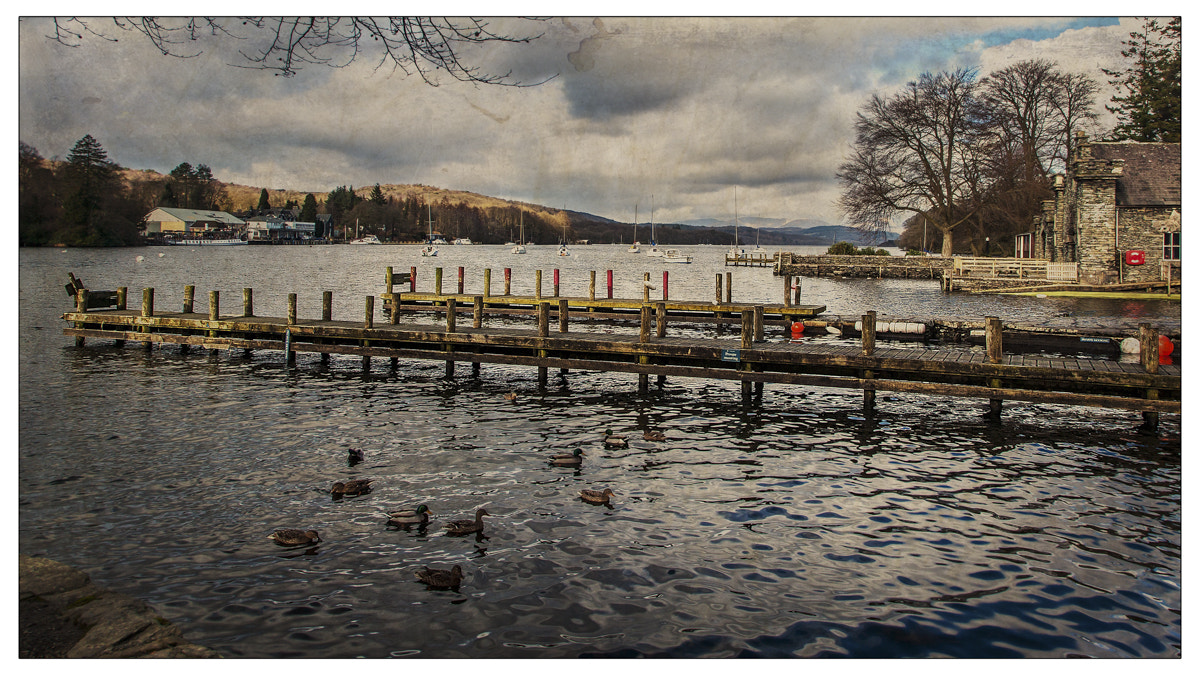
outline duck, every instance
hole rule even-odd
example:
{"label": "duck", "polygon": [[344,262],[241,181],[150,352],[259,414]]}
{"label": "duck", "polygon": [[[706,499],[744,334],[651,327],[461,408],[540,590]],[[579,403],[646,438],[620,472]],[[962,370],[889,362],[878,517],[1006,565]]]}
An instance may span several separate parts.
{"label": "duck", "polygon": [[557,454],[551,456],[550,463],[555,466],[581,466],[585,454],[581,448],[576,448],[571,454]]}
{"label": "duck", "polygon": [[514,392],[509,392],[504,395],[505,400],[515,403],[517,402],[518,398],[517,394]]}
{"label": "duck", "polygon": [[304,530],[287,528],[277,530],[267,537],[274,540],[276,544],[283,546],[288,546],[305,545],[322,541],[319,536],[318,532],[311,530]]}
{"label": "duck", "polygon": [[444,525],[449,535],[462,535],[479,532],[482,533],[483,527],[482,517],[485,515],[491,515],[485,509],[481,508],[476,511],[475,520],[464,519],[451,521]]}
{"label": "duck", "polygon": [[457,590],[459,587],[464,577],[461,566],[456,564],[449,570],[428,568],[430,567],[426,566],[422,569],[415,572],[417,578],[431,588],[436,589],[442,589]]}
{"label": "duck", "polygon": [[425,504],[419,504],[415,509],[401,510],[388,513],[388,524],[406,527],[415,524],[423,526],[428,524],[430,515],[434,515]]}
{"label": "duck", "polygon": [[365,452],[361,449],[351,448],[348,452],[348,462],[352,465],[361,462],[365,459]]}
{"label": "duck", "polygon": [[586,489],[580,490],[579,495],[583,501],[594,504],[609,504],[610,497],[616,495],[611,488],[606,488],[602,491]]}
{"label": "duck", "polygon": [[375,481],[371,479],[357,479],[344,482],[335,482],[331,488],[330,493],[335,499],[344,496],[355,496],[367,494],[371,491],[371,484]]}
{"label": "duck", "polygon": [[649,441],[659,442],[667,440],[667,438],[664,432],[652,430],[645,431],[643,436],[644,440]]}
{"label": "duck", "polygon": [[606,429],[605,434],[604,443],[607,447],[620,448],[629,447],[625,436],[617,436],[613,435],[611,429]]}

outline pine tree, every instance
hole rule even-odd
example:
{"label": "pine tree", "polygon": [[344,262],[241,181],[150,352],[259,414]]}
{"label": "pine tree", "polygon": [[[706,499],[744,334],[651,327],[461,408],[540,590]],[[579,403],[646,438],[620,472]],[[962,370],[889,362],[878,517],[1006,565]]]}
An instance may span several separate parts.
{"label": "pine tree", "polygon": [[1181,17],[1174,17],[1162,26],[1154,19],[1146,19],[1142,31],[1130,32],[1130,39],[1122,42],[1127,47],[1120,52],[1133,63],[1123,71],[1103,69],[1110,78],[1110,83],[1125,95],[1113,95],[1111,106],[1106,105],[1107,110],[1118,115],[1119,124],[1111,133],[1112,140],[1131,140],[1145,142],[1181,142],[1182,129],[1181,42]]}
{"label": "pine tree", "polygon": [[99,237],[97,227],[101,214],[101,209],[104,198],[111,189],[115,173],[113,164],[108,160],[107,153],[96,139],[88,133],[76,143],[67,159],[66,173],[72,189],[64,205],[64,217],[70,224],[82,226],[85,240],[94,241]]}
{"label": "pine tree", "polygon": [[313,194],[309,193],[305,197],[299,216],[299,221],[304,222],[316,222],[317,206],[315,198]]}
{"label": "pine tree", "polygon": [[370,200],[373,203],[377,205],[383,205],[386,201],[382,192],[380,184],[376,183],[373,188],[371,193]]}
{"label": "pine tree", "polygon": [[260,193],[257,209],[260,212],[265,212],[270,209],[269,196],[267,189],[263,188]]}

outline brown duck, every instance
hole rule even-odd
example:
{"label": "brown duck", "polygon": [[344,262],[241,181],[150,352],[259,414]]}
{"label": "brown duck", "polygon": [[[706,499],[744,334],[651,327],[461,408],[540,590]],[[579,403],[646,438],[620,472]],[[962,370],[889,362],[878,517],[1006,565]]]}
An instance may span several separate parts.
{"label": "brown duck", "polygon": [[555,466],[577,467],[581,465],[585,454],[581,448],[576,448],[571,454],[556,454],[551,456],[550,463]]}
{"label": "brown duck", "polygon": [[492,515],[482,508],[481,508],[477,510],[474,520],[462,519],[449,522],[444,525],[449,535],[464,535],[483,531],[483,524],[482,517],[485,515]]}
{"label": "brown duck", "polygon": [[425,566],[423,570],[419,570],[415,572],[418,579],[433,589],[444,589],[457,590],[459,587],[464,577],[461,566],[456,564],[450,570],[434,569]]}
{"label": "brown duck", "polygon": [[414,509],[401,510],[388,513],[388,525],[394,525],[403,527],[407,527],[411,525],[417,525],[424,526],[428,524],[430,515],[434,515],[425,504],[420,504]]}
{"label": "brown duck", "polygon": [[596,490],[584,489],[579,492],[579,496],[583,501],[594,504],[609,504],[610,497],[616,495],[611,488],[606,488],[602,491]]}
{"label": "brown duck", "polygon": [[311,530],[289,529],[279,529],[272,533],[268,538],[274,540],[276,544],[283,546],[288,546],[305,545],[322,541],[319,536],[318,532]]}
{"label": "brown duck", "polygon": [[645,431],[643,436],[644,440],[649,441],[659,442],[667,440],[667,438],[664,432],[652,430]]}
{"label": "brown duck", "polygon": [[366,494],[371,491],[371,484],[375,481],[370,479],[357,479],[344,482],[335,482],[331,488],[330,493],[335,498],[346,496],[357,496]]}

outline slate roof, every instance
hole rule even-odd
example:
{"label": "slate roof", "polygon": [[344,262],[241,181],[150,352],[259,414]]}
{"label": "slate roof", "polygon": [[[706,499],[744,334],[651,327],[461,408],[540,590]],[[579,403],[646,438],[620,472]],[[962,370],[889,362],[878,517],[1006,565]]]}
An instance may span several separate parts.
{"label": "slate roof", "polygon": [[[181,221],[188,222],[215,222],[233,225],[245,225],[244,221],[226,212],[221,211],[188,209],[169,207],[159,207],[154,210],[161,211]],[[154,214],[153,210],[150,215]]]}
{"label": "slate roof", "polygon": [[1120,159],[1125,161],[1122,177],[1116,181],[1116,205],[1123,207],[1181,207],[1181,143],[1096,142],[1091,144],[1092,156],[1097,159],[1106,160]]}

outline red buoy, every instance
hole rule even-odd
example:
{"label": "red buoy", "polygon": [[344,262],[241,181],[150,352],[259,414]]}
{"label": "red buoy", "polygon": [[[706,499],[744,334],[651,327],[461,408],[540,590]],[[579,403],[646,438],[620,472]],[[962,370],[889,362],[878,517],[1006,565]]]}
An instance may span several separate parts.
{"label": "red buoy", "polygon": [[797,321],[791,324],[791,334],[793,339],[798,339],[802,336],[804,329],[804,323]]}
{"label": "red buoy", "polygon": [[1166,335],[1159,335],[1159,353],[1160,357],[1170,356],[1174,349],[1174,344]]}

